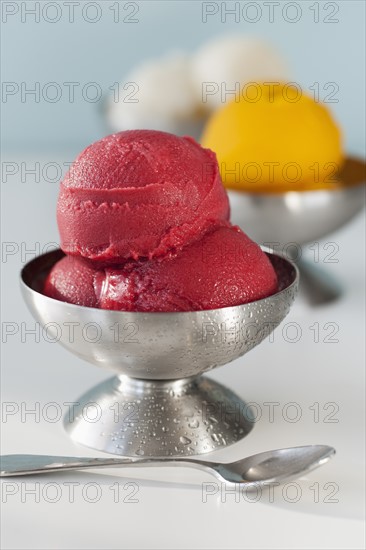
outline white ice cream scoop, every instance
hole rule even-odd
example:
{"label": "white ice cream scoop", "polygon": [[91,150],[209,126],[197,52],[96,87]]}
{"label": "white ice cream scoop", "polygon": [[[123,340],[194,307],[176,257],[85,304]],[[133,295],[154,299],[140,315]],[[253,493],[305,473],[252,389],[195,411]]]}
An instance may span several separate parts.
{"label": "white ice cream scoop", "polygon": [[187,133],[198,136],[199,132],[197,128],[198,119],[197,114],[198,107],[194,85],[192,81],[190,60],[189,56],[182,53],[173,53],[163,58],[149,61],[143,64],[127,75],[122,83],[110,95],[107,102],[106,114],[109,125],[115,131],[147,128],[181,134]]}
{"label": "white ice cream scoop", "polygon": [[266,81],[276,82],[289,80],[289,72],[284,59],[271,45],[260,39],[249,36],[237,35],[228,35],[209,42],[203,45],[193,57],[192,62],[192,72],[198,99],[209,111],[216,109],[226,102],[234,97],[232,91],[239,91],[246,83]]}
{"label": "white ice cream scoop", "polygon": [[232,90],[238,90],[248,82],[289,80],[289,74],[284,60],[272,47],[262,40],[251,37],[230,35],[210,42],[204,45],[192,56],[184,53],[174,52],[164,57],[147,61],[128,74],[119,85],[114,86],[112,92],[107,99],[105,113],[109,127],[114,131],[145,128],[171,132],[180,135],[188,134],[198,139],[206,119],[209,113],[233,97]]}

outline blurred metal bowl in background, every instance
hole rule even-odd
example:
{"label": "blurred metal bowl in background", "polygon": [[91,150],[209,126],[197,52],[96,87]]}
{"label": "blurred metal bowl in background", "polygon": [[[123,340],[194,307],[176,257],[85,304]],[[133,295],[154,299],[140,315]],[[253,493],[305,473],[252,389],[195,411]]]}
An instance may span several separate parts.
{"label": "blurred metal bowl in background", "polygon": [[232,223],[239,225],[255,241],[266,246],[270,243],[277,243],[281,251],[290,243],[301,245],[320,239],[342,227],[364,208],[365,202],[365,162],[355,159],[348,159],[342,174],[344,186],[332,189],[301,191],[289,191],[281,193],[251,193],[229,190]]}

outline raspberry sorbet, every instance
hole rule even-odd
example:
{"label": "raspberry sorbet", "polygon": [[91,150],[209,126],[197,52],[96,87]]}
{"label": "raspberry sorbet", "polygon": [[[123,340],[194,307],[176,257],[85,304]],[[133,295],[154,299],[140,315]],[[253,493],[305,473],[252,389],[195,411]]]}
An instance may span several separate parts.
{"label": "raspberry sorbet", "polygon": [[77,305],[122,311],[169,312],[205,310],[242,304],[264,298],[276,292],[278,288],[277,276],[269,259],[255,243],[239,228],[230,224],[228,199],[220,178],[215,154],[196,143],[193,139],[150,130],[139,130],[113,134],[88,147],[78,157],[61,184],[57,213],[62,248],[66,255],[51,270],[45,282],[44,293],[49,297]]}
{"label": "raspberry sorbet", "polygon": [[129,311],[191,311],[212,309],[242,304],[265,297],[277,291],[277,277],[270,262],[259,246],[254,243],[236,226],[217,228],[207,233],[199,240],[187,246],[178,254],[162,259],[147,261],[129,261],[122,267],[109,266],[102,268],[92,268],[89,261],[69,256],[64,258],[55,265],[48,278],[45,289],[47,295],[70,303],[107,309]]}
{"label": "raspberry sorbet", "polygon": [[210,150],[201,148],[193,139],[151,130],[135,130],[113,134],[87,147],[77,158],[62,182],[58,201],[57,216],[62,248],[65,253],[114,264],[129,259],[149,258],[163,256],[170,250],[174,251],[200,237],[209,227],[229,219],[229,205],[227,196],[222,184],[215,155]]}

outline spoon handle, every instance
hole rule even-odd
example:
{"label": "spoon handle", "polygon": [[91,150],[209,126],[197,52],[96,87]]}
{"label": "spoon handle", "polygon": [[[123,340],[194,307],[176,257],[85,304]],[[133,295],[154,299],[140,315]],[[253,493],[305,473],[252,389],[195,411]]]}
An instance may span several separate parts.
{"label": "spoon handle", "polygon": [[6,477],[27,475],[42,474],[59,471],[91,468],[129,466],[139,466],[143,465],[158,466],[165,466],[185,463],[187,466],[200,467],[206,467],[210,465],[200,460],[181,458],[156,459],[142,458],[100,458],[78,457],[53,456],[41,455],[13,454],[0,456],[0,477]]}
{"label": "spoon handle", "polygon": [[15,476],[46,473],[64,470],[72,470],[96,467],[118,465],[122,463],[128,463],[133,461],[129,459],[122,459],[86,458],[59,456],[36,455],[26,454],[14,454],[10,455],[4,455],[0,457],[0,477]]}

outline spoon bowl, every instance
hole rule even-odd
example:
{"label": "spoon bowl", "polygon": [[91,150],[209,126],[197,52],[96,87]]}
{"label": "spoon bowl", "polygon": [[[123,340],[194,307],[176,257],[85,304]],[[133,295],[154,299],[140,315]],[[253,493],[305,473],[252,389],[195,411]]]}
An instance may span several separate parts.
{"label": "spoon bowl", "polygon": [[260,483],[281,482],[285,480],[293,479],[310,471],[318,467],[328,461],[336,451],[331,447],[320,445],[315,445],[311,446],[305,446],[282,449],[264,452],[229,464],[223,464],[216,467],[217,474],[225,481],[233,483]]}

